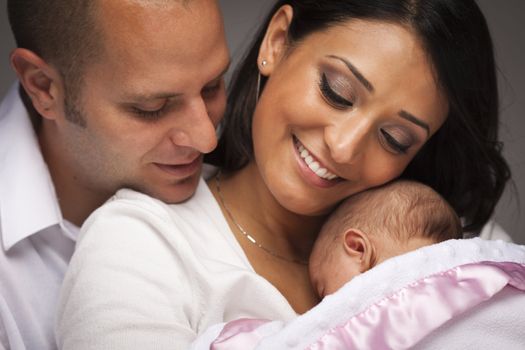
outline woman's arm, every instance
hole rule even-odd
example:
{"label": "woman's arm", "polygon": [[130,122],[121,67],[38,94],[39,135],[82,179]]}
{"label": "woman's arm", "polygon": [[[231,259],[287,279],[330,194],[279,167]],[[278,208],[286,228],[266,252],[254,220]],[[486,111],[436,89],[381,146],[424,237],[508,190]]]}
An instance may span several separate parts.
{"label": "woman's arm", "polygon": [[105,205],[91,216],[83,228],[82,235],[64,281],[57,317],[56,332],[59,349],[184,349],[196,336],[191,326],[197,301],[193,283],[184,261],[184,240],[180,239],[180,247],[175,247],[166,240],[166,234],[178,236],[177,227],[156,203],[144,203],[134,200],[116,200]]}

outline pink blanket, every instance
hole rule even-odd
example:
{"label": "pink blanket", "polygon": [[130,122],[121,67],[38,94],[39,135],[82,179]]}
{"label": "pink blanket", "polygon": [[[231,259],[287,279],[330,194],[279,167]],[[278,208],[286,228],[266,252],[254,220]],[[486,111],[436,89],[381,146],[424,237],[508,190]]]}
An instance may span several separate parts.
{"label": "pink blanket", "polygon": [[477,238],[467,240],[453,240],[427,247],[389,260],[352,280],[336,293],[327,297],[317,306],[305,314],[290,322],[244,319],[212,327],[194,343],[194,349],[232,350],[241,349],[410,349],[525,349],[525,247],[499,241],[487,241]]}

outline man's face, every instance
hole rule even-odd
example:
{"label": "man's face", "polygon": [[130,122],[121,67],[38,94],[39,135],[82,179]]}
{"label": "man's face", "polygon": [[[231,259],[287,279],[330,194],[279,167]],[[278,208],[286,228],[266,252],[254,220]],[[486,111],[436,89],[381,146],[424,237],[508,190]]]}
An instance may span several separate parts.
{"label": "man's face", "polygon": [[121,187],[130,187],[171,203],[183,201],[193,194],[199,179],[202,163],[202,155],[213,150],[217,142],[215,129],[223,114],[226,100],[223,76],[229,64],[229,55],[226,44],[221,16],[216,3],[210,0],[168,1],[163,5],[146,5],[131,1],[99,1],[97,20],[103,34],[103,55],[94,63],[87,66],[79,95],[74,107],[86,122],[84,128],[61,117],[57,123],[57,135],[61,140],[65,161],[73,165],[75,175],[81,185],[93,191],[111,193]]}

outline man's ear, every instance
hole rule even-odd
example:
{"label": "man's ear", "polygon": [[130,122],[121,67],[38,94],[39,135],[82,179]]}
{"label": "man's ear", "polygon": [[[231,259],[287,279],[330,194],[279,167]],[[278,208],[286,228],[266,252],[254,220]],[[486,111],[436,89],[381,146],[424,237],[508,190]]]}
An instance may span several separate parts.
{"label": "man's ear", "polygon": [[10,62],[17,75],[20,82],[28,95],[31,99],[34,107],[39,114],[47,119],[56,119],[57,113],[62,104],[59,93],[62,80],[57,70],[46,63],[43,59],[33,52],[29,50],[21,48],[17,48],[10,54]]}
{"label": "man's ear", "polygon": [[357,229],[351,228],[343,234],[344,240],[344,249],[346,254],[357,260],[360,266],[360,272],[364,272],[368,270],[374,266],[375,256],[375,249],[367,234]]}
{"label": "man's ear", "polygon": [[288,30],[293,17],[293,8],[289,5],[285,5],[279,8],[272,18],[268,26],[266,33],[259,50],[258,64],[261,74],[269,77],[285,53],[287,48],[288,40]]}

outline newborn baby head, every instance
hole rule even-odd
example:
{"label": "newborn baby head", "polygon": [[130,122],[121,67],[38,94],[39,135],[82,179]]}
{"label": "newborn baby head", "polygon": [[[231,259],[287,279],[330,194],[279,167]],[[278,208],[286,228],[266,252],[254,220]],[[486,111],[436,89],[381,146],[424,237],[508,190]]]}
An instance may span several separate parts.
{"label": "newborn baby head", "polygon": [[399,180],[382,186],[359,193],[344,200],[323,226],[310,256],[309,269],[312,285],[321,297],[333,293],[354,277],[387,259],[431,244],[451,239],[458,239],[462,237],[462,229],[460,220],[448,203],[436,192],[426,185],[412,181]]}

